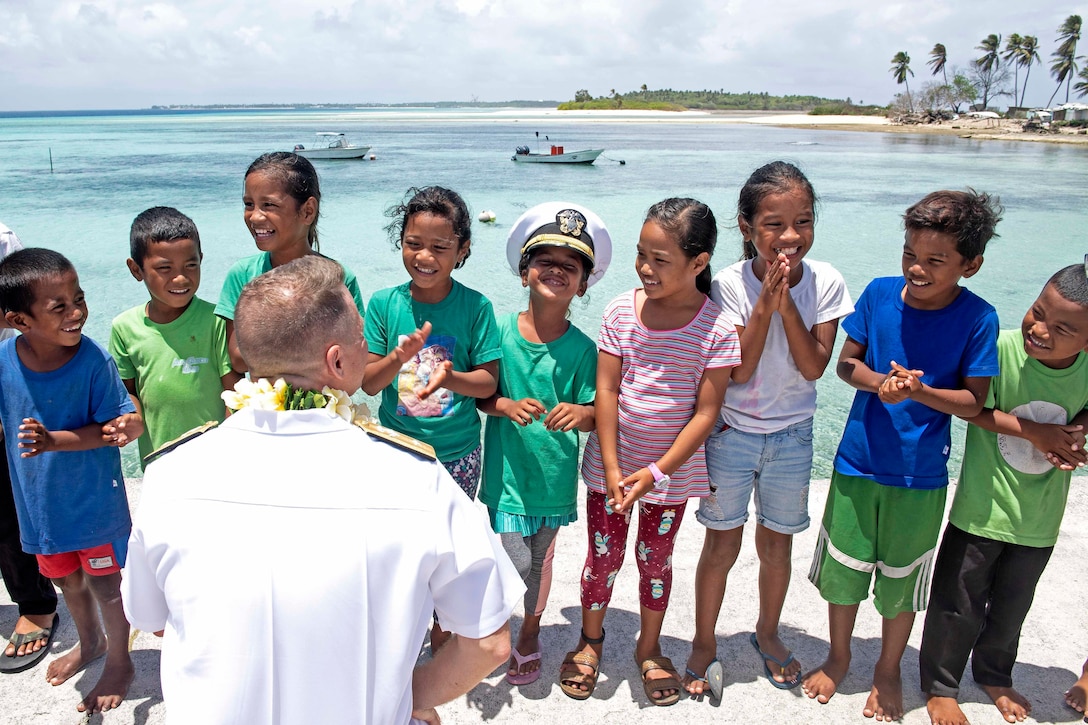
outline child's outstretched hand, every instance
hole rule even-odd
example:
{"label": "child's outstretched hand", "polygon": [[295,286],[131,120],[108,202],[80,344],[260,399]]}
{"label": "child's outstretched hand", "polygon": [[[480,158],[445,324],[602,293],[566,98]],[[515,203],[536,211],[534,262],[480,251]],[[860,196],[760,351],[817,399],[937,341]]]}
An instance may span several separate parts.
{"label": "child's outstretched hand", "polygon": [[544,405],[536,399],[528,398],[517,400],[506,398],[499,398],[496,402],[496,409],[511,420],[524,427],[538,419],[547,412]]}
{"label": "child's outstretched hand", "polygon": [[587,411],[588,406],[564,402],[556,405],[552,410],[548,411],[543,423],[546,429],[550,431],[560,431],[567,432],[580,427],[592,415]]}
{"label": "child's outstretched hand", "polygon": [[137,413],[127,413],[119,416],[113,420],[106,423],[102,426],[102,439],[106,446],[123,447],[140,436],[143,432],[143,424],[142,417]]}
{"label": "child's outstretched hand", "polygon": [[393,351],[399,363],[403,365],[412,359],[424,346],[432,328],[431,322],[424,322],[423,326],[411,334],[400,337],[398,346]]}
{"label": "child's outstretched hand", "polygon": [[430,396],[434,392],[441,387],[448,377],[452,375],[453,369],[453,362],[449,360],[445,360],[435,366],[429,376],[427,383],[417,394],[420,399],[424,399]]}
{"label": "child's outstretched hand", "polygon": [[55,447],[55,439],[42,423],[32,418],[24,418],[19,428],[18,437],[19,441],[18,446],[21,458],[29,458],[34,457]]}
{"label": "child's outstretched hand", "polygon": [[879,387],[877,392],[881,401],[888,404],[896,404],[909,398],[912,394],[921,390],[922,385],[921,378],[925,373],[920,370],[909,370],[891,360],[892,369]]}

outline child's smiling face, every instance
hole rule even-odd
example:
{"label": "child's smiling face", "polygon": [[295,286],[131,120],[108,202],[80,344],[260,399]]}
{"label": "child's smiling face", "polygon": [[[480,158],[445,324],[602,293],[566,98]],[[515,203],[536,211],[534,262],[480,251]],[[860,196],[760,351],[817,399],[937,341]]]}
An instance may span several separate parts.
{"label": "child's smiling face", "polygon": [[271,253],[276,259],[285,255],[287,261],[307,254],[310,248],[308,239],[309,229],[317,217],[317,201],[312,197],[300,205],[287,191],[282,180],[274,175],[261,171],[256,171],[246,176],[243,200],[245,224],[251,233],[259,250]]}
{"label": "child's smiling face", "polygon": [[903,300],[912,308],[926,310],[943,309],[955,300],[960,291],[959,280],[975,274],[983,263],[982,255],[968,260],[958,252],[956,238],[951,234],[930,229],[907,229],[902,256],[902,268],[905,281]]}
{"label": "child's smiling face", "polygon": [[35,347],[41,345],[57,348],[70,348],[80,344],[82,331],[88,315],[88,307],[75,270],[69,270],[61,274],[44,278],[34,283],[34,301],[27,313],[9,313],[9,322],[21,332],[28,343]]}
{"label": "child's smiling face", "polygon": [[1088,347],[1088,309],[1064,297],[1053,283],[1048,283],[1027,312],[1021,325],[1026,353],[1048,367],[1059,369],[1067,368],[1074,363],[1078,355]]}
{"label": "child's smiling face", "polygon": [[148,309],[152,321],[162,324],[178,318],[188,306],[200,284],[202,254],[197,243],[191,239],[173,240],[148,243],[142,266],[129,258],[128,267],[135,280],[144,282],[151,297]]}
{"label": "child's smiling face", "polygon": [[569,248],[556,246],[544,246],[533,250],[526,273],[522,277],[522,283],[529,288],[531,294],[546,299],[564,300],[568,303],[576,296],[582,296],[586,290],[583,271],[587,261],[581,254]]}
{"label": "child's smiling face", "polygon": [[401,243],[402,261],[411,278],[411,293],[414,300],[430,304],[441,302],[448,294],[452,286],[451,274],[469,248],[469,240],[459,241],[449,219],[429,212],[418,212],[410,216],[406,222]]}
{"label": "child's smiling face", "polygon": [[801,277],[801,260],[813,245],[815,217],[811,195],[797,185],[783,193],[769,194],[759,201],[754,219],[737,218],[742,236],[752,242],[759,256],[756,269],[758,276],[764,274],[768,263],[776,262],[779,254],[785,255],[791,269],[791,284],[795,284]]}

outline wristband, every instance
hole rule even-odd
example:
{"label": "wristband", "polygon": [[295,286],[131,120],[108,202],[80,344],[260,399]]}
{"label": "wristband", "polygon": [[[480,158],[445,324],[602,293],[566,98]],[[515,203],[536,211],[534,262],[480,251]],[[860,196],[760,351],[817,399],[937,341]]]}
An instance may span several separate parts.
{"label": "wristband", "polygon": [[654,479],[654,490],[667,486],[671,480],[670,476],[664,474],[657,465],[655,461],[647,465],[647,468],[651,473]]}

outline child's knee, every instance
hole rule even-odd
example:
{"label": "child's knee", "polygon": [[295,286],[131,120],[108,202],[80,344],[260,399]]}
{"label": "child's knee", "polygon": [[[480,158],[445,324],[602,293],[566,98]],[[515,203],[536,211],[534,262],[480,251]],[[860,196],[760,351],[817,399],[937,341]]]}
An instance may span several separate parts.
{"label": "child's knee", "polygon": [[709,563],[714,566],[731,567],[737,559],[742,548],[743,536],[743,528],[740,527],[724,531],[708,529],[704,540],[703,553]]}
{"label": "child's knee", "polygon": [[93,595],[100,605],[106,606],[115,604],[120,605],[121,595],[120,586],[121,578],[119,573],[114,573],[102,576],[85,576],[87,584]]}

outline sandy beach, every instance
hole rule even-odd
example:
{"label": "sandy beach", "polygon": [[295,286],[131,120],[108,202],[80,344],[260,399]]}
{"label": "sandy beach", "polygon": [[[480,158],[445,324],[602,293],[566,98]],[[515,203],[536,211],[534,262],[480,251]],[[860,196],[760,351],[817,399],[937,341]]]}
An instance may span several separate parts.
{"label": "sandy beach", "polygon": [[[600,725],[605,722],[644,723],[711,721],[743,723],[866,723],[861,714],[879,648],[880,620],[869,602],[862,605],[855,633],[853,667],[834,698],[824,706],[806,698],[799,689],[781,692],[764,680],[761,663],[748,641],[757,614],[757,565],[749,523],[744,550],[734,569],[718,629],[718,653],[725,666],[726,688],[722,704],[688,699],[668,708],[654,708],[644,694],[632,654],[638,629],[637,574],[631,552],[617,581],[615,596],[605,624],[608,635],[596,694],[583,703],[569,699],[558,689],[556,673],[565,651],[575,644],[579,626],[578,583],[585,552],[584,523],[564,528],[558,540],[552,593],[542,622],[543,676],[535,683],[519,688],[506,684],[501,669],[466,695],[439,709],[445,724],[562,722],[566,725]],[[1088,500],[1083,477],[1075,479],[1060,539],[1038,589],[1034,605],[1024,627],[1015,678],[1017,687],[1035,706],[1029,723],[1074,723],[1082,718],[1063,704],[1062,694],[1076,679],[1088,651],[1088,573],[1082,553],[1088,549]],[[146,632],[135,634],[131,648],[138,675],[121,709],[86,719],[74,707],[101,674],[101,660],[59,687],[49,686],[43,677],[48,662],[76,643],[75,629],[62,603],[60,629],[50,655],[34,669],[0,678],[0,724],[17,725],[96,723],[154,725],[165,722],[166,707],[159,690],[159,640]],[[813,483],[810,504],[815,525],[795,538],[793,580],[782,622],[783,637],[807,671],[819,664],[827,653],[827,607],[806,577],[827,489],[826,480]],[[662,636],[663,653],[682,669],[688,653],[694,613],[693,578],[704,532],[690,507],[676,542],[674,589]],[[929,723],[918,682],[917,661],[922,622],[919,616],[903,662],[903,674],[907,725]],[[983,691],[970,680],[970,667],[960,695],[964,711],[974,725],[1004,722]],[[16,617],[15,607],[0,593],[0,630],[9,631]],[[314,639],[315,657],[338,646],[324,625]],[[139,481],[129,483],[130,499],[137,504]],[[225,633],[223,647],[245,647]],[[521,622],[520,608],[511,623],[515,633]]]}

